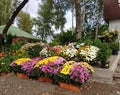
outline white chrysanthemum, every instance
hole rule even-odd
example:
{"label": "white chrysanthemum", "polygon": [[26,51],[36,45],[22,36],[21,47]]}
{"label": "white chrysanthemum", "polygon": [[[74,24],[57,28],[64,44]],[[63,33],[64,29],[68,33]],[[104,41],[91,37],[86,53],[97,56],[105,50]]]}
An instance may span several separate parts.
{"label": "white chrysanthemum", "polygon": [[97,57],[97,53],[99,49],[100,48],[98,48],[94,46],[90,46],[89,48],[86,48],[80,51],[79,53],[82,57],[83,55],[87,61],[92,61]]}
{"label": "white chrysanthemum", "polygon": [[48,57],[48,53],[47,48],[43,48],[40,52],[40,54],[39,52],[40,56]]}
{"label": "white chrysanthemum", "polygon": [[69,57],[69,58],[73,58],[76,54],[77,53],[77,49],[73,48],[65,48],[67,49],[63,49],[61,52],[64,57],[65,55]]}

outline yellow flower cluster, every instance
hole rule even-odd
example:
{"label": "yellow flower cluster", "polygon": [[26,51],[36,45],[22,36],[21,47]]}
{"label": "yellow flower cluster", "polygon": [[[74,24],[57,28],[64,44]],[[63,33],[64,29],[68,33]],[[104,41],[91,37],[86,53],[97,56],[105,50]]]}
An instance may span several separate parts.
{"label": "yellow flower cluster", "polygon": [[80,65],[87,69],[90,73],[94,73],[94,71],[93,67],[86,62],[80,62]]}
{"label": "yellow flower cluster", "polygon": [[16,55],[17,53],[19,57],[20,57],[27,52],[26,51],[26,50],[19,49],[21,50],[17,50],[16,53]]}
{"label": "yellow flower cluster", "polygon": [[26,62],[32,59],[28,58],[21,58],[17,60],[16,60],[15,64],[20,65],[24,62]]}
{"label": "yellow flower cluster", "polygon": [[63,66],[63,68],[60,73],[64,74],[65,75],[69,74],[70,73],[70,69],[74,66],[74,62],[76,61],[70,61],[66,62]]}
{"label": "yellow flower cluster", "polygon": [[49,57],[41,60],[39,61],[38,62],[34,67],[39,67],[40,65],[47,64],[49,62],[53,62],[59,57],[57,56],[52,56],[54,57]]}

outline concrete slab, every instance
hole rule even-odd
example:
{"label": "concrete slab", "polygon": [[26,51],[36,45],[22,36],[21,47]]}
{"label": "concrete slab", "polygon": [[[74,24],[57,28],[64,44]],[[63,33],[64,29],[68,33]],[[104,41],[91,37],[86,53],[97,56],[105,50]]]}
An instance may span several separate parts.
{"label": "concrete slab", "polygon": [[92,76],[91,79],[97,81],[104,83],[111,84],[113,81],[113,75],[117,67],[118,62],[120,59],[120,53],[117,55],[112,55],[109,60],[110,60],[110,65],[109,69],[100,68],[96,67],[94,67],[95,72]]}

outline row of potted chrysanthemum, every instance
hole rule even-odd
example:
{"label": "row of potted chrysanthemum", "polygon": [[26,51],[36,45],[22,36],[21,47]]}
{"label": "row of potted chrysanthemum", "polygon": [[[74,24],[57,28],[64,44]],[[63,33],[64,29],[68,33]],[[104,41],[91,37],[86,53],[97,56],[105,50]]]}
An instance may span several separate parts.
{"label": "row of potted chrysanthemum", "polygon": [[93,69],[88,63],[84,62],[67,61],[62,57],[56,56],[52,56],[52,57],[45,58],[43,59],[39,58],[35,58],[29,59],[31,58],[21,58],[12,62],[10,65],[11,70],[15,72],[16,73],[23,73],[27,75],[32,78],[36,78],[43,77],[51,79],[55,82],[58,83],[62,82],[75,85],[79,86],[86,82],[90,77],[90,76],[94,71]]}
{"label": "row of potted chrysanthemum", "polygon": [[70,45],[62,47],[62,46],[47,47],[41,50],[40,53],[40,57],[47,58],[45,57],[49,57],[55,55],[64,57],[66,60],[69,60],[82,61],[90,63],[95,61],[97,57],[97,53],[99,50],[99,48],[95,47],[96,46],[82,44],[78,46],[74,46],[74,44],[70,44]]}

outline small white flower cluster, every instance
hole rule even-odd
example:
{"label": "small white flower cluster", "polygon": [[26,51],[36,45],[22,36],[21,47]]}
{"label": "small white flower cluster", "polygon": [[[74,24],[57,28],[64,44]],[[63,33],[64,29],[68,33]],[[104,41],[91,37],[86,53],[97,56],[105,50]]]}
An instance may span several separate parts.
{"label": "small white flower cluster", "polygon": [[40,51],[39,55],[40,53],[40,57],[48,57],[49,55],[48,50],[47,52],[47,48],[48,47],[44,48]]}
{"label": "small white flower cluster", "polygon": [[62,49],[62,52],[61,50],[60,55],[64,57],[71,58],[75,57],[77,52],[77,49],[73,48],[69,48],[71,47]]}
{"label": "small white flower cluster", "polygon": [[79,55],[83,56],[85,59],[85,60],[89,62],[89,61],[93,61],[97,56],[97,54],[98,50],[100,49],[94,46],[90,46],[89,48],[81,49],[79,53]]}
{"label": "small white flower cluster", "polygon": [[79,43],[78,45],[77,43],[75,47],[78,48],[76,49],[80,48],[80,47],[85,45],[85,43]]}

